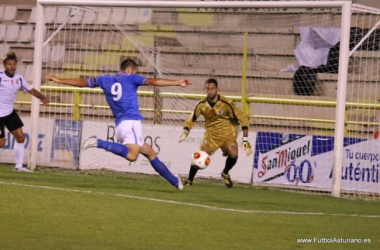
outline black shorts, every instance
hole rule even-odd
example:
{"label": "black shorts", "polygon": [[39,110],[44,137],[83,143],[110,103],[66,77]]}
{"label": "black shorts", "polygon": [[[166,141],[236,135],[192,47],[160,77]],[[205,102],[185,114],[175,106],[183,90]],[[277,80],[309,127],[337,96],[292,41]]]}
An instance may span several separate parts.
{"label": "black shorts", "polygon": [[0,117],[0,138],[4,138],[5,136],[5,126],[11,132],[17,129],[22,128],[24,124],[23,123],[18,115],[14,109],[13,112],[9,115],[4,117]]}

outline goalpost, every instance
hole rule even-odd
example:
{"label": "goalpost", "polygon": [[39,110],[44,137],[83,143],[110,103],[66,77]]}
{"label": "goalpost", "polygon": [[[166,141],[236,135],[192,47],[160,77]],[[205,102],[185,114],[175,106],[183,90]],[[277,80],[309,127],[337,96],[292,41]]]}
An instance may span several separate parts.
{"label": "goalpost", "polygon": [[[179,136],[182,129],[182,122],[188,117],[198,100],[203,98],[202,85],[207,78],[214,77],[221,81],[227,95],[238,103],[250,118],[255,131],[281,132],[290,155],[292,148],[287,142],[313,135],[313,131],[319,131],[321,136],[333,135],[333,168],[330,188],[323,186],[312,187],[318,190],[329,190],[333,196],[340,197],[342,190],[342,172],[345,136],[347,136],[347,122],[346,105],[350,50],[350,35],[352,8],[350,1],[238,2],[164,1],[90,1],[38,0],[36,10],[36,24],[33,81],[33,87],[57,98],[51,107],[40,109],[39,101],[34,98],[32,104],[32,121],[30,159],[30,168],[35,169],[38,163],[38,135],[42,125],[40,122],[43,117],[74,121],[81,121],[81,113],[90,126],[111,118],[101,97],[101,91],[84,89],[67,88],[46,83],[42,86],[43,73],[55,73],[64,77],[91,76],[102,73],[111,73],[117,70],[117,61],[125,55],[137,59],[142,65],[141,74],[152,77],[194,77],[196,81],[194,89],[186,90],[172,88],[164,89],[145,89],[139,92],[141,110],[146,116],[150,131],[166,130],[165,136]],[[339,55],[334,58],[339,61],[335,100],[329,101],[323,95],[324,91],[316,92],[316,98],[289,97],[289,88],[282,84],[281,79],[290,79],[288,75],[275,75],[281,69],[276,64],[276,56],[291,61],[292,55],[284,53],[285,49],[291,50],[291,46],[280,48],[280,41],[273,41],[273,52],[263,49],[265,41],[271,41],[271,30],[276,28],[269,25],[272,20],[267,20],[269,26],[253,27],[258,30],[244,30],[251,19],[256,23],[265,22],[252,17],[258,15],[274,14],[280,24],[294,21],[294,26],[302,24],[306,26],[332,26],[339,22],[340,41]],[[268,111],[273,105],[282,103],[291,107],[314,106],[317,110],[326,107],[335,108],[334,122],[314,118],[286,117],[273,107],[273,116],[253,112],[257,110],[263,110],[263,104]],[[66,21],[59,22],[55,20],[46,22],[45,15],[64,7],[69,9],[69,14]],[[260,172],[258,168],[241,173],[241,182],[255,182],[253,171]],[[231,16],[237,13],[233,23],[225,24],[218,13],[224,11]],[[296,23],[297,12],[307,16],[310,8],[315,8],[310,17]],[[280,36],[294,36],[294,29],[274,31]],[[256,94],[255,91],[260,85],[274,90]],[[291,161],[281,174],[293,175]],[[64,59],[53,59],[52,51],[57,54],[61,47]],[[251,144],[259,146],[259,133],[251,138]],[[256,149],[258,166],[264,156]],[[294,177],[298,170],[307,164],[303,162],[294,168]],[[330,15],[331,19],[318,20],[318,15]],[[92,44],[86,48],[81,48],[81,43],[89,44],[87,40],[92,40]],[[119,9],[124,17],[118,20],[115,14]],[[237,67],[231,58],[243,59]],[[243,164],[253,164],[252,158],[243,160]],[[183,66],[180,61],[181,57],[190,64]],[[103,23],[97,23],[101,16],[108,21]],[[73,102],[62,105],[66,97]],[[236,41],[222,41],[224,36]],[[112,126],[107,125],[108,133],[112,133]],[[206,175],[213,178],[217,171]],[[239,25],[239,14],[242,19],[243,26]],[[210,21],[218,16],[220,22]],[[56,122],[53,129],[62,125]],[[96,32],[102,33],[101,37],[95,36]],[[237,88],[235,82],[243,83]],[[297,176],[301,181],[307,177]],[[245,156],[240,152],[239,160]],[[153,20],[148,20],[151,15],[155,16]],[[336,81],[327,77],[326,81]],[[190,161],[184,158],[185,165]],[[272,82],[277,81],[281,84],[276,85]],[[74,118],[68,118],[71,112]],[[60,133],[58,129],[51,133]],[[234,49],[234,42],[239,45]],[[303,151],[309,150],[305,145]],[[256,42],[255,33],[259,37]],[[149,138],[153,144],[155,139]]]}

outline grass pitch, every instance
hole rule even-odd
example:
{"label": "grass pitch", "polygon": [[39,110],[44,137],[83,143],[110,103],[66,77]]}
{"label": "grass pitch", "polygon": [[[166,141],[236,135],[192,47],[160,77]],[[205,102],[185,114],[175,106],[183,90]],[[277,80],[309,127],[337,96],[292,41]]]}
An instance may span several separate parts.
{"label": "grass pitch", "polygon": [[[134,178],[97,175],[85,175],[66,172],[39,171],[32,173],[22,173],[13,171],[10,165],[0,165],[0,249],[169,249],[380,249],[380,202],[373,201],[337,199],[326,196],[319,196],[244,186],[237,186],[228,190],[220,183],[195,182],[193,187],[187,187],[180,193],[163,180],[156,178]],[[363,243],[320,243],[322,238],[330,239],[360,239]],[[298,239],[310,239],[313,243],[299,243]],[[364,239],[369,239],[371,243],[364,243]]]}

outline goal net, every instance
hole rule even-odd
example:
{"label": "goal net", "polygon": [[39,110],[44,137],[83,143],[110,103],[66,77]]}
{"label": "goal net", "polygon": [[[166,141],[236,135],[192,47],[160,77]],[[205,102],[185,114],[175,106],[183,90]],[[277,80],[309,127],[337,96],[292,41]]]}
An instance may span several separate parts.
{"label": "goal net", "polygon": [[[218,80],[220,94],[232,99],[250,119],[249,138],[255,152],[248,158],[240,146],[237,164],[231,171],[231,178],[238,183],[310,190],[317,192],[330,192],[333,180],[334,152],[334,135],[336,134],[338,83],[342,22],[342,8],[321,6],[313,4],[307,8],[276,7],[269,2],[268,7],[250,8],[217,7],[177,8],[94,7],[44,5],[44,44],[42,58],[42,78],[47,74],[54,74],[66,78],[84,78],[118,73],[121,60],[130,58],[139,63],[139,74],[148,77],[177,79],[190,78],[194,84],[188,88],[172,87],[159,88],[139,87],[140,112],[144,116],[143,131],[145,142],[151,145],[161,159],[173,172],[186,177],[189,171],[191,154],[198,150],[203,137],[205,121],[201,117],[184,143],[178,143],[185,121],[191,114],[196,104],[205,97],[204,84],[209,77]],[[379,197],[379,123],[378,84],[380,37],[378,29],[380,11],[354,5],[351,18],[350,50],[356,50],[350,57],[348,74],[342,160],[341,192],[350,196]],[[37,165],[62,170],[78,170],[90,172],[156,174],[143,155],[132,163],[99,149],[80,150],[81,141],[93,135],[104,140],[116,141],[114,119],[101,90],[85,88],[81,89],[54,84],[41,79],[41,90],[52,101],[50,106],[40,108],[39,115]],[[211,165],[206,169],[198,172],[197,177],[219,180],[226,161],[219,149],[211,158]],[[243,139],[240,131],[238,143]]]}

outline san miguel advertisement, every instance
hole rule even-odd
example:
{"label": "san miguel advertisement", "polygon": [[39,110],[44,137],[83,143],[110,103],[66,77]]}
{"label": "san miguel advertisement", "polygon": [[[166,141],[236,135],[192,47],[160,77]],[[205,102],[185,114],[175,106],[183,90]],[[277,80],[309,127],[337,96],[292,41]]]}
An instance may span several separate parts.
{"label": "san miguel advertisement", "polygon": [[[294,185],[321,188],[331,188],[334,159],[334,138],[322,136],[307,136],[292,134],[270,133],[259,132],[257,135],[255,156],[254,157],[254,176],[253,181],[257,183],[269,183],[285,185]],[[344,138],[344,146],[342,172],[342,189],[369,192],[380,192],[379,176],[380,156],[380,140],[368,140],[349,138]]]}
{"label": "san miguel advertisement", "polygon": [[[255,157],[255,164],[259,164],[255,176],[255,180],[262,182],[298,184],[298,182],[309,183],[313,180],[313,169],[310,161],[312,146],[312,136],[306,136],[295,140],[292,142],[283,144],[281,140],[268,151],[262,150],[264,151],[257,150]],[[256,161],[256,156],[259,160]],[[261,147],[258,143],[257,146]]]}

